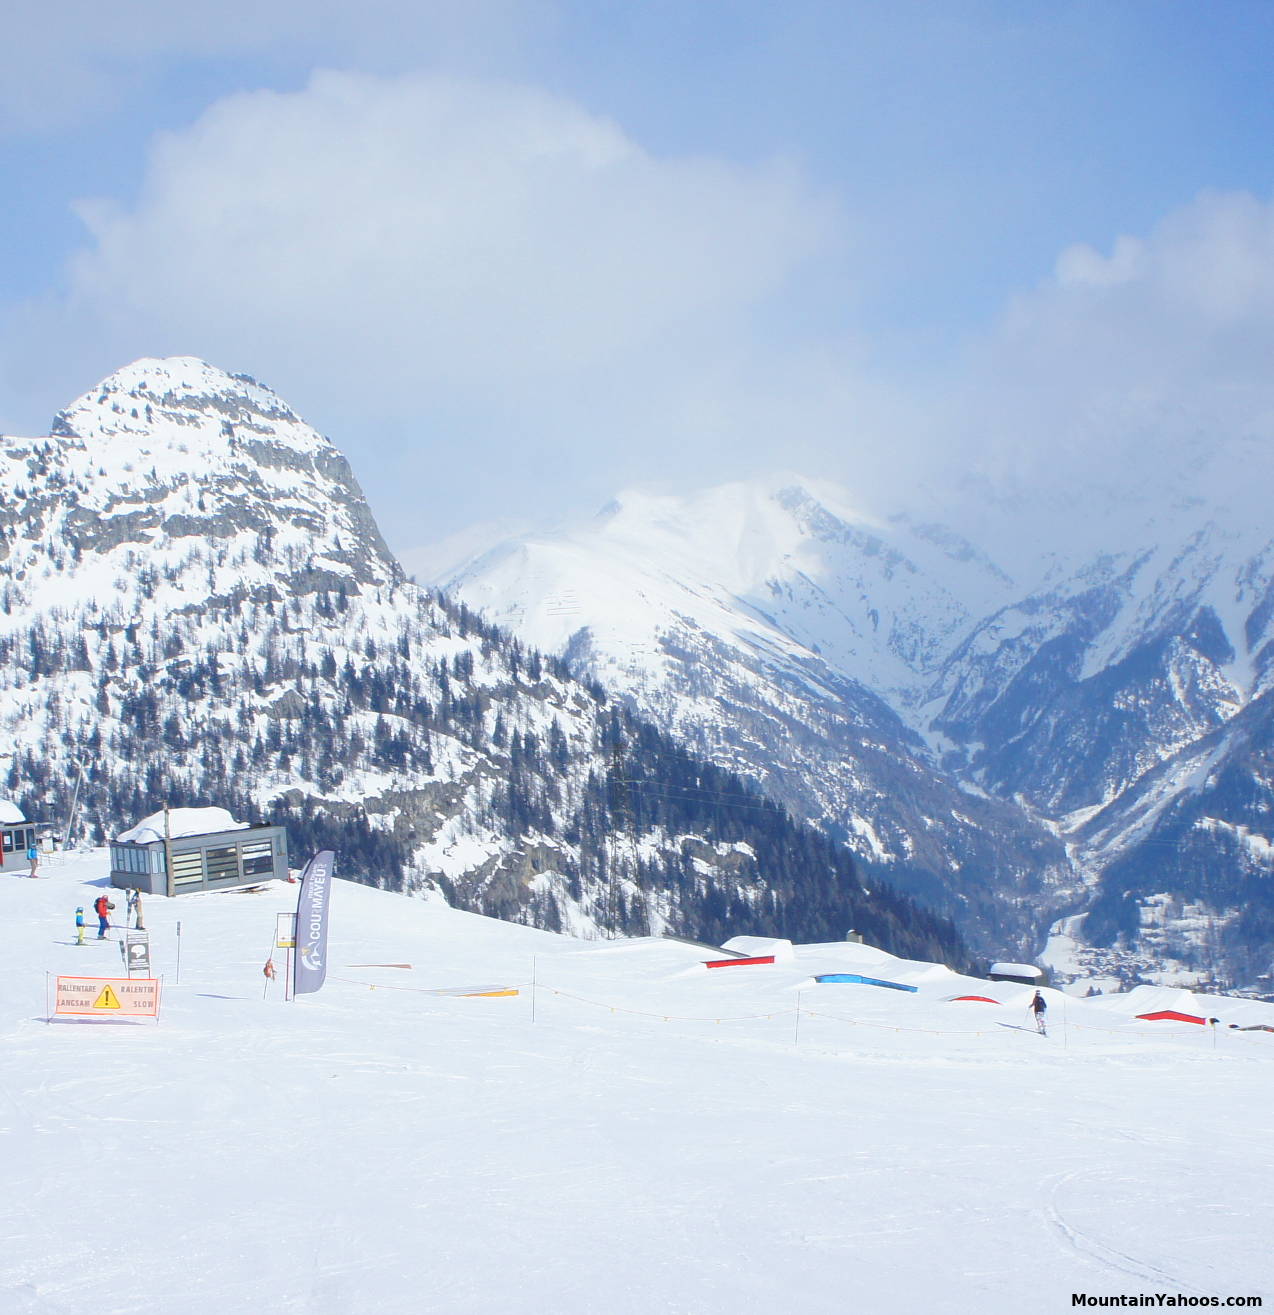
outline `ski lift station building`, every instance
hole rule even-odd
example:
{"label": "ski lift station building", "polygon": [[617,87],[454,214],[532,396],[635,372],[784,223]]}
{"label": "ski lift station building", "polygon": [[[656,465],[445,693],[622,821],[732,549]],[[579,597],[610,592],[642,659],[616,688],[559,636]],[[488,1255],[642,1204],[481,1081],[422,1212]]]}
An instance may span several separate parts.
{"label": "ski lift station building", "polygon": [[152,815],[111,842],[111,886],[136,889],[144,893],[180,895],[200,891],[230,889],[288,877],[287,832],[282,826],[241,824],[224,808],[178,808]]}
{"label": "ski lift station building", "polygon": [[29,822],[17,805],[7,800],[0,800],[0,871],[30,871],[32,866],[29,854],[33,847],[45,853],[52,848],[51,830],[48,826]]}
{"label": "ski lift station building", "polygon": [[995,982],[1010,982],[1039,987],[1049,984],[1045,970],[1035,965],[1006,962],[997,962],[992,964],[988,974],[988,980]]}

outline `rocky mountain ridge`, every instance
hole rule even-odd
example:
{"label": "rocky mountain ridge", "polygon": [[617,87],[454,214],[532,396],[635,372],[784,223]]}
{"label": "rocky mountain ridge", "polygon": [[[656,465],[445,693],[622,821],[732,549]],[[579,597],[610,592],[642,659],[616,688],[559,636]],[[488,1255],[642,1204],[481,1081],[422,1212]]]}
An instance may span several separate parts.
{"label": "rocky mountain ridge", "polygon": [[[441,577],[460,598],[597,677],[700,751],[772,790],[793,810],[846,839],[862,862],[915,891],[949,890],[953,915],[1032,952],[1043,951],[1051,923],[1065,917],[1068,931],[1059,970],[1138,974],[1267,990],[1274,942],[1257,912],[1274,902],[1263,836],[1274,835],[1274,802],[1266,788],[1264,703],[1271,677],[1274,544],[1260,527],[1228,523],[1197,505],[1111,532],[1128,540],[1083,561],[1014,578],[958,532],[901,518],[881,521],[860,513],[843,491],[806,481],[779,478],[673,498],[631,497],[578,531],[506,542]],[[1199,853],[1229,873],[1224,883],[1199,875]]]}
{"label": "rocky mountain ridge", "polygon": [[854,924],[881,942],[961,960],[966,953],[951,928],[886,888],[864,889],[846,853],[720,768],[700,762],[592,686],[456,605],[409,582],[387,549],[343,456],[266,388],[191,358],[135,362],[61,412],[47,437],[3,441],[0,471],[12,496],[0,517],[0,697],[6,787],[34,816],[67,819],[79,779],[77,835],[102,841],[162,804],[214,803],[287,823],[296,848],[337,847],[345,874],[398,890],[438,889],[473,910],[590,935],[671,931],[710,938],[754,930],[828,940]]}

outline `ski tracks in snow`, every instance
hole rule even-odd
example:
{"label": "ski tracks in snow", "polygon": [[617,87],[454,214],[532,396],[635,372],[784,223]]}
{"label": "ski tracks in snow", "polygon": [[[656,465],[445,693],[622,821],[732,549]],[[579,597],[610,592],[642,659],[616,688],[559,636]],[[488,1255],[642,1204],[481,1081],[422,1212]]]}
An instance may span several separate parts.
{"label": "ski tracks in snow", "polygon": [[1133,1256],[1095,1234],[1076,1225],[1063,1212],[1059,1199],[1069,1187],[1079,1184],[1094,1184],[1125,1181],[1108,1170],[1074,1170],[1053,1178],[1044,1209],[1044,1215],[1060,1244],[1081,1256],[1105,1268],[1181,1294],[1196,1296],[1207,1296],[1212,1294],[1149,1262]]}

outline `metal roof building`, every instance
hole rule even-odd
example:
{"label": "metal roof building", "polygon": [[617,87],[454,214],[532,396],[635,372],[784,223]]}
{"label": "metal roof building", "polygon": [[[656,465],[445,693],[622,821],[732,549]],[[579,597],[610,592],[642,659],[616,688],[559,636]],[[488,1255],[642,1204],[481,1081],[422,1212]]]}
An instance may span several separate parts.
{"label": "metal roof building", "polygon": [[51,829],[48,825],[27,821],[18,806],[9,801],[0,799],[0,872],[29,872],[32,868],[32,862],[28,855],[33,848],[48,853],[52,848]]}
{"label": "metal roof building", "polygon": [[1005,962],[997,962],[992,964],[988,974],[988,980],[996,982],[1002,981],[1034,986],[1048,985],[1048,977],[1045,970],[1035,965]]}
{"label": "metal roof building", "polygon": [[260,825],[137,841],[119,839],[110,844],[112,887],[131,888],[147,893],[174,895],[208,890],[227,889],[288,877],[287,832],[282,826]]}

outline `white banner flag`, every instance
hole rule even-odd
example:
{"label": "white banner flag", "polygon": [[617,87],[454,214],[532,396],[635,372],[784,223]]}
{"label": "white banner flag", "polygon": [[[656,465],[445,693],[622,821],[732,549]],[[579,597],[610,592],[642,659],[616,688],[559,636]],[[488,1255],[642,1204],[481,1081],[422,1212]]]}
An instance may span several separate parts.
{"label": "white banner flag", "polygon": [[329,912],[334,864],[334,852],[324,850],[311,859],[302,874],[296,919],[296,947],[293,984],[293,995],[318,991],[325,982]]}

